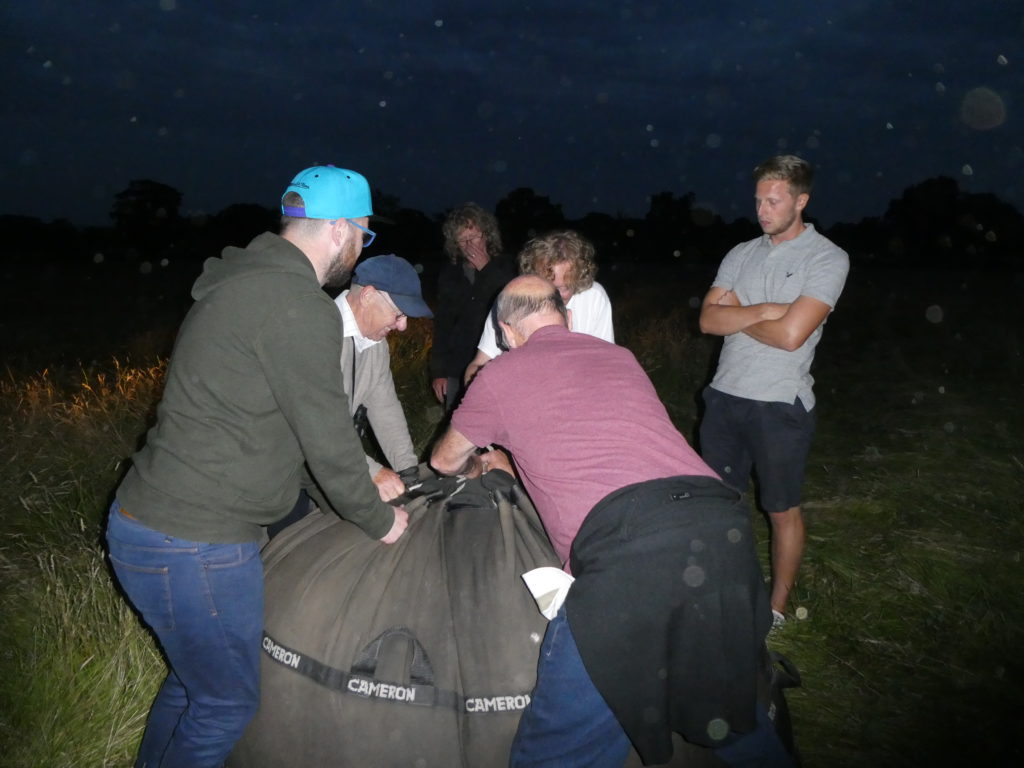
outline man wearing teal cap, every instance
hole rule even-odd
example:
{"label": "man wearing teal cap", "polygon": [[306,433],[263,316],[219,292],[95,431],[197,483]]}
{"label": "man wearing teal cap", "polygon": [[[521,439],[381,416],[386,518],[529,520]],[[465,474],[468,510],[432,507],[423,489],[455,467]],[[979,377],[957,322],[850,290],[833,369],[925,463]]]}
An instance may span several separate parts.
{"label": "man wearing teal cap", "polygon": [[107,529],[110,561],[125,594],[158,639],[171,669],[152,705],[136,765],[198,768],[221,765],[258,707],[263,580],[259,551],[267,526],[288,514],[305,481],[323,509],[332,509],[387,545],[399,539],[408,524],[406,510],[383,503],[367,473],[363,450],[350,418],[339,365],[343,336],[337,308],[321,287],[346,281],[370,233],[367,227],[372,210],[369,185],[360,174],[330,165],[302,170],[288,186],[283,197],[281,234],[262,233],[245,248],[227,247],[220,258],[209,258],[191,291],[195,301],[179,331],[154,425],[122,482],[111,507]]}

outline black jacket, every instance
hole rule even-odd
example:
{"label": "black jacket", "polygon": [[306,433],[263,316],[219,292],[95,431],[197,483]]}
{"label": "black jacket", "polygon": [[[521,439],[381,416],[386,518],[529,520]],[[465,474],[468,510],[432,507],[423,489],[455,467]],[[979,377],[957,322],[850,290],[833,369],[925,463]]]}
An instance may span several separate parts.
{"label": "black jacket", "polygon": [[739,495],[714,478],[679,476],[627,486],[603,499],[589,514],[572,544],[571,565],[575,580],[566,599],[567,617],[589,677],[610,706],[645,764],[661,764],[671,759],[673,730],[689,742],[709,747],[720,746],[730,731],[744,733],[754,729],[760,654],[772,617],[755,550],[749,511]]}
{"label": "black jacket", "polygon": [[446,263],[439,276],[434,324],[434,335],[430,361],[431,378],[454,377],[461,379],[466,368],[475,356],[477,345],[490,309],[498,293],[516,274],[512,264],[502,256],[491,259],[483,269],[476,272],[472,284],[467,278],[462,261],[456,264]]}

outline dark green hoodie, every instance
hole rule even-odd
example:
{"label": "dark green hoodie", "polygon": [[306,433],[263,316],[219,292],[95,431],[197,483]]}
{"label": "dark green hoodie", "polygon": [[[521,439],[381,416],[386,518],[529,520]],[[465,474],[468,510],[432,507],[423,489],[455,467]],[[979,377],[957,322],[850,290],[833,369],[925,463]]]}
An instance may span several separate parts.
{"label": "dark green hoodie", "polygon": [[155,424],[116,494],[127,513],[149,527],[180,538],[209,542],[240,542],[260,539],[261,527],[283,518],[295,504],[304,476],[303,461],[334,511],[361,527],[372,539],[385,536],[394,522],[394,511],[381,501],[367,473],[363,449],[353,427],[341,377],[342,328],[338,308],[320,286],[311,263],[298,248],[277,235],[264,232],[243,249],[227,247],[220,258],[208,259],[191,292],[195,301],[179,330]]}

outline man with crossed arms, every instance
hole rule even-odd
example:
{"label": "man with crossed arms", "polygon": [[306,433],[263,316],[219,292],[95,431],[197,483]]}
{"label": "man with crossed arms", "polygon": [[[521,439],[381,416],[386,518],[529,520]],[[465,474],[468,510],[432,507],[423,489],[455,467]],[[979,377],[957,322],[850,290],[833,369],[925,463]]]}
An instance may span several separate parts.
{"label": "man with crossed arms", "polygon": [[795,155],[772,157],[754,170],[756,211],[763,236],[734,247],[724,259],[701,308],[700,325],[702,332],[725,337],[713,383],[703,391],[706,410],[700,429],[701,455],[726,483],[744,492],[753,468],[757,474],[760,505],[771,521],[771,602],[775,626],[783,626],[788,598],[797,576],[806,536],[800,503],[804,471],[816,420],[811,364],[826,321],[841,294],[849,267],[848,255],[801,218],[809,199],[814,174],[809,164]]}

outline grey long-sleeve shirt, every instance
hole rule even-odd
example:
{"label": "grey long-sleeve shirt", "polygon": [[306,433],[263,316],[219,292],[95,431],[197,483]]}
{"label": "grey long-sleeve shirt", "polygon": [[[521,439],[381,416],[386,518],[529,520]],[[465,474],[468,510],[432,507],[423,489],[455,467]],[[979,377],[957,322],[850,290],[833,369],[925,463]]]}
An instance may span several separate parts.
{"label": "grey long-sleeve shirt", "polygon": [[[392,469],[398,471],[414,466],[418,463],[402,407],[397,395],[391,370],[389,348],[385,340],[357,352],[353,339],[346,336],[343,342],[341,361],[342,376],[346,391],[349,395],[350,413],[354,415],[361,404],[366,406],[368,419],[374,435]],[[368,455],[366,459],[371,478],[381,469],[382,465]]]}

